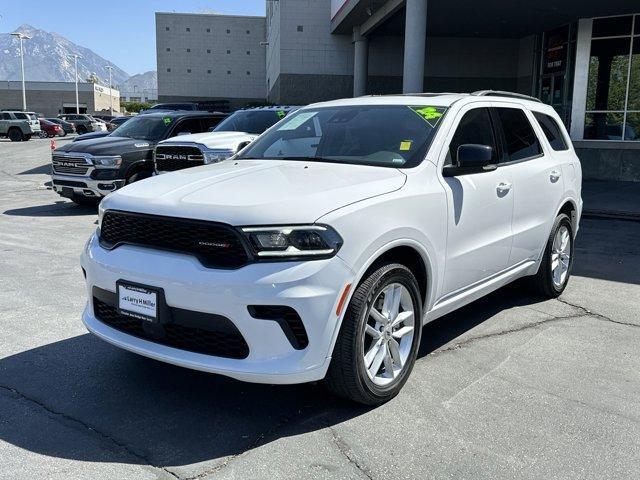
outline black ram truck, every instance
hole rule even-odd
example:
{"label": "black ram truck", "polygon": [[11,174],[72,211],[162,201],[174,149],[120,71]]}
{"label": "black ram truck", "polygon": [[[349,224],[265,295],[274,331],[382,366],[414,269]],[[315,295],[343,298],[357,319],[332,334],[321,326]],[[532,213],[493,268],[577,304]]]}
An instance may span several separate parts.
{"label": "black ram truck", "polygon": [[227,115],[222,113],[180,111],[147,114],[130,119],[108,135],[100,138],[83,140],[67,144],[52,152],[52,178],[53,188],[59,195],[66,197],[79,204],[97,204],[103,196],[125,185],[150,176],[154,173],[153,150],[158,142],[174,136],[206,132],[217,125]]}

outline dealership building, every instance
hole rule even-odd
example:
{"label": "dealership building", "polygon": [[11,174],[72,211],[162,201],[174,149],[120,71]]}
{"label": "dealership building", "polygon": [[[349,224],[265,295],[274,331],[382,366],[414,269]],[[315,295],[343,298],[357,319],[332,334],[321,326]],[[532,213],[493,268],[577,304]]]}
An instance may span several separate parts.
{"label": "dealership building", "polygon": [[[194,78],[184,74],[171,85],[172,93],[184,92],[184,96],[221,98],[231,91],[236,99],[264,99],[277,104],[303,104],[342,97],[378,94],[452,91],[467,92],[488,89],[512,91],[535,96],[556,109],[569,130],[579,152],[586,178],[640,180],[640,2],[625,0],[492,0],[477,2],[442,0],[280,0],[266,2],[266,18],[199,15],[203,22],[219,22],[223,32],[230,30],[222,26],[226,20],[255,22],[252,31],[260,32],[260,21],[264,37],[249,38],[245,32],[244,43],[235,45],[231,38],[218,44],[201,32],[197,35],[204,49],[218,49],[222,57],[240,49],[256,51],[255,60],[264,61],[262,84],[252,71],[251,80],[238,74],[223,90],[215,86],[202,71]],[[161,70],[172,69],[179,62],[185,72],[196,67],[183,52],[172,63],[160,53],[165,44],[167,26],[157,18],[159,98],[171,83]],[[223,76],[229,69],[224,62],[209,64]],[[186,41],[175,39],[173,43],[189,49]],[[244,68],[246,58],[235,58],[240,68]],[[179,14],[158,14],[174,18]]]}
{"label": "dealership building", "polygon": [[[27,110],[43,114],[46,117],[54,117],[61,113],[76,113],[76,105],[75,82],[50,82],[28,81],[25,84]],[[120,94],[117,90],[91,83],[78,83],[78,104],[80,113],[97,114],[109,114],[111,103],[115,114],[120,112]],[[22,110],[22,81],[2,81],[0,85],[0,109]]]}

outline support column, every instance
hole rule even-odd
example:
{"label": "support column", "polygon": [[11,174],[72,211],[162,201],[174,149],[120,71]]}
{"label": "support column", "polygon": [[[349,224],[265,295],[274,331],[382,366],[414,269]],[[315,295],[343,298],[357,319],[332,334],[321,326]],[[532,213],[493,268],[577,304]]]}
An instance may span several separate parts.
{"label": "support column", "polygon": [[368,41],[367,37],[360,35],[360,27],[354,27],[353,32],[354,56],[354,69],[353,92],[353,97],[358,97],[366,94],[368,74]]}
{"label": "support column", "polygon": [[578,24],[574,78],[573,85],[573,96],[571,118],[571,128],[570,132],[572,140],[582,140],[584,136],[584,128],[586,104],[589,74],[590,50],[592,31],[592,19],[580,19]]}
{"label": "support column", "polygon": [[405,44],[404,51],[403,86],[403,93],[418,93],[423,91],[423,86],[426,42],[427,6],[427,0],[406,0]]}

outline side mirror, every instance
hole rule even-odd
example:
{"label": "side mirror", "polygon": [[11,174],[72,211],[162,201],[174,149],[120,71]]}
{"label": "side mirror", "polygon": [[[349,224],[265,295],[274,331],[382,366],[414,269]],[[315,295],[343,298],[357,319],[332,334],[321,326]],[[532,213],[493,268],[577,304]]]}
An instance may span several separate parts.
{"label": "side mirror", "polygon": [[493,161],[493,148],[487,145],[473,144],[463,144],[458,147],[456,161],[454,165],[445,167],[443,174],[446,176],[452,176],[486,172],[495,170],[497,166]]}

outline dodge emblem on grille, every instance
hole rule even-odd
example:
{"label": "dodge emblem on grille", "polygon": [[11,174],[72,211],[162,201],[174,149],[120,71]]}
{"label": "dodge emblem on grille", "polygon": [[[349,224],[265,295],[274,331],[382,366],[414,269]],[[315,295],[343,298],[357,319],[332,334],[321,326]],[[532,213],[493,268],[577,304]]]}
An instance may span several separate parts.
{"label": "dodge emblem on grille", "polygon": [[198,245],[201,246],[211,247],[222,248],[229,248],[230,244],[229,243],[211,242],[202,241],[198,241]]}

